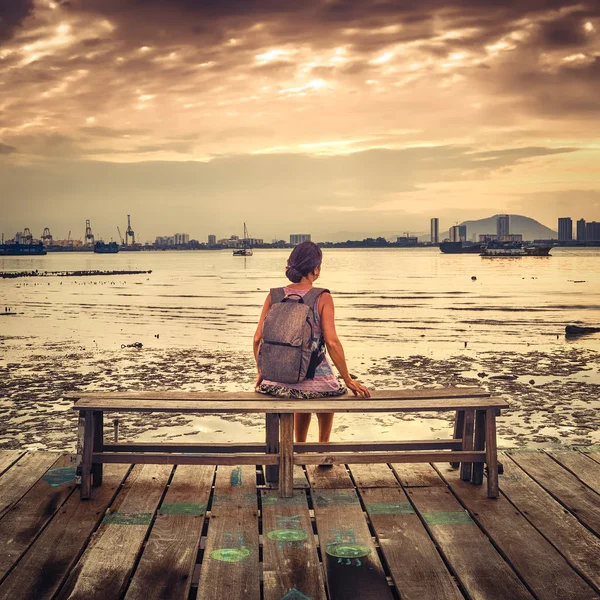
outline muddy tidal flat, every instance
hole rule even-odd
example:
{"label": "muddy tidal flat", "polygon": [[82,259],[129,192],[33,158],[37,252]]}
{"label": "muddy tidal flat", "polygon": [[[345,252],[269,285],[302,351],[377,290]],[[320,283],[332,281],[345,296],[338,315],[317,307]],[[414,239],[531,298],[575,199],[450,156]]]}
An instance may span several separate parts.
{"label": "muddy tidal flat", "polygon": [[[251,354],[191,349],[132,349],[106,350],[75,348],[69,344],[51,343],[35,346],[5,337],[0,339],[2,352],[10,351],[13,361],[0,366],[0,448],[54,449],[61,450],[75,448],[76,417],[66,393],[79,391],[182,390],[227,391],[252,389],[255,373]],[[364,361],[352,373],[373,389],[404,387],[414,388],[440,385],[485,386],[492,394],[506,396],[512,407],[499,418],[499,442],[502,447],[552,447],[600,444],[600,355],[594,351],[574,348],[566,352],[497,353],[461,354],[443,359],[415,355],[382,357],[375,361]],[[115,413],[106,419],[109,436],[112,418],[119,418],[119,435],[122,440],[238,441],[263,439],[263,418],[247,415],[119,415]],[[449,436],[454,414],[399,414],[360,415],[360,429],[356,425],[356,415],[337,415],[334,426],[334,440],[437,438]]]}

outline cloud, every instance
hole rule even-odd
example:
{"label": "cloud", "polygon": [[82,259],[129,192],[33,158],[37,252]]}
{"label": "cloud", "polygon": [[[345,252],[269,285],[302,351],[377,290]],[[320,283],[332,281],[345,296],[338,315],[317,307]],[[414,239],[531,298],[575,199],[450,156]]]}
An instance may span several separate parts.
{"label": "cloud", "polygon": [[1,143],[0,144],[0,155],[3,154],[10,154],[18,151],[15,147]]}
{"label": "cloud", "polygon": [[11,38],[16,30],[31,12],[33,8],[33,0],[0,0],[0,43]]}

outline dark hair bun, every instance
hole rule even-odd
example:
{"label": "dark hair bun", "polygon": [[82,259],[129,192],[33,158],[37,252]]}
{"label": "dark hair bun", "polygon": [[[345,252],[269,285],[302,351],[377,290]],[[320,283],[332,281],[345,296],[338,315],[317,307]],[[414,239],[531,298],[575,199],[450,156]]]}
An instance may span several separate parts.
{"label": "dark hair bun", "polygon": [[301,272],[296,269],[295,267],[289,266],[286,269],[286,277],[291,281],[294,283],[297,283],[301,281],[303,276]]}

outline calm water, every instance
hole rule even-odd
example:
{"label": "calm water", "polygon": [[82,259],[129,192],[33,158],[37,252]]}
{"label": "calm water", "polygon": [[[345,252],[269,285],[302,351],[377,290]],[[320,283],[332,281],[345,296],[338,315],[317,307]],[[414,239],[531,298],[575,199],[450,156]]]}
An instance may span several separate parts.
{"label": "calm water", "polygon": [[[484,259],[476,255],[444,255],[436,249],[325,249],[320,285],[331,289],[335,301],[338,332],[350,357],[393,355],[415,353],[441,356],[463,349],[466,341],[470,350],[525,351],[566,347],[600,348],[600,336],[594,335],[572,341],[564,340],[564,325],[571,323],[600,325],[600,249],[553,249],[551,257],[531,257],[516,259]],[[63,278],[55,277],[0,280],[0,312],[7,306],[20,314],[12,317],[0,317],[0,335],[25,338],[22,343],[52,340],[111,350],[136,341],[153,348],[250,348],[257,317],[268,288],[285,284],[283,273],[289,250],[257,250],[251,258],[233,257],[230,251],[130,252],[108,255],[54,253],[43,257],[0,257],[0,271],[29,270],[131,269],[152,270],[150,275]]]}

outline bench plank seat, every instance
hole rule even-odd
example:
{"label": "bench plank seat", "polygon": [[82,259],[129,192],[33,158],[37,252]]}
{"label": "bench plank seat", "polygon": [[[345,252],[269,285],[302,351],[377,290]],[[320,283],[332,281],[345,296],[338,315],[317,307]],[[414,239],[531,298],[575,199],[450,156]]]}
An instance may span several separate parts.
{"label": "bench plank seat", "polygon": [[258,401],[173,401],[142,399],[134,402],[130,399],[112,399],[99,396],[93,398],[82,398],[73,405],[75,410],[97,411],[140,412],[215,413],[252,413],[256,414],[309,412],[314,413],[340,412],[349,413],[382,412],[396,412],[474,410],[492,408],[508,408],[508,402],[503,398],[476,397],[402,400],[403,399],[378,400],[373,398],[368,400],[354,398],[344,403],[328,398],[313,400],[292,401],[273,399]]}

